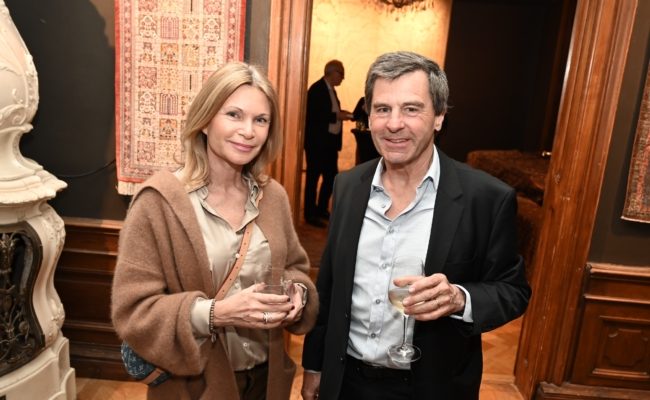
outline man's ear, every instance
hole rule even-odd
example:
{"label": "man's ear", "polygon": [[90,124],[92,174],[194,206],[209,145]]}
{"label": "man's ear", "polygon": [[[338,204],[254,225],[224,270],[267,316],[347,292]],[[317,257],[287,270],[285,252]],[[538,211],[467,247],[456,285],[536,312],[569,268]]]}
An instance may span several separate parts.
{"label": "man's ear", "polygon": [[443,113],[442,115],[436,116],[434,119],[434,131],[439,131],[441,130],[445,115]]}

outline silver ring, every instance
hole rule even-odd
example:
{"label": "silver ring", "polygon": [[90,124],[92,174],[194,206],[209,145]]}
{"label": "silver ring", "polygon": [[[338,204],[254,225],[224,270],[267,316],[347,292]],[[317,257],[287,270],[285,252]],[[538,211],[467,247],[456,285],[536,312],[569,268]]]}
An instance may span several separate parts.
{"label": "silver ring", "polygon": [[267,324],[269,321],[269,313],[267,312],[263,312],[263,320],[264,324]]}

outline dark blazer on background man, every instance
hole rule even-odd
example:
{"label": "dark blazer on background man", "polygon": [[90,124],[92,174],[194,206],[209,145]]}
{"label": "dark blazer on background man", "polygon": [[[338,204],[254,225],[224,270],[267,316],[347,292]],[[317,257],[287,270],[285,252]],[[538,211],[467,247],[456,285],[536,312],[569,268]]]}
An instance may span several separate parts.
{"label": "dark blazer on background man", "polygon": [[[474,322],[470,324],[448,317],[426,322],[416,321],[413,341],[422,351],[421,359],[411,364],[414,399],[447,399],[451,400],[478,399],[482,370],[481,333],[491,330],[521,315],[527,307],[530,290],[525,278],[523,260],[517,253],[516,230],[516,195],[512,188],[485,173],[453,160],[438,150],[440,161],[440,177],[425,264],[425,274],[444,273],[450,282],[461,285],[470,293]],[[338,398],[345,366],[350,324],[351,299],[358,242],[371,188],[371,182],[378,160],[372,160],[337,176],[334,192],[334,204],[327,243],[320,266],[317,284],[320,297],[320,311],[316,326],[306,337],[303,353],[303,368],[322,372],[319,398],[330,400]]]}
{"label": "dark blazer on background man", "polygon": [[310,86],[307,96],[307,106],[305,122],[305,133],[304,146],[305,150],[326,151],[337,153],[342,147],[342,128],[336,135],[329,133],[329,124],[337,122],[337,113],[331,112],[332,104],[327,86],[324,77]]}

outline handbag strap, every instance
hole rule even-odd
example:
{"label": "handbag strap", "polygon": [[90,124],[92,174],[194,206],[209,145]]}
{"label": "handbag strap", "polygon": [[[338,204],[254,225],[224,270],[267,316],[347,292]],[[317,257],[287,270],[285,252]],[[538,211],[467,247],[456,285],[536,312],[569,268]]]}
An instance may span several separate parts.
{"label": "handbag strap", "polygon": [[249,246],[252,233],[253,224],[250,221],[246,226],[243,236],[241,244],[239,249],[235,256],[236,260],[232,268],[215,297],[216,300],[222,300],[231,287],[235,280],[242,266]]}

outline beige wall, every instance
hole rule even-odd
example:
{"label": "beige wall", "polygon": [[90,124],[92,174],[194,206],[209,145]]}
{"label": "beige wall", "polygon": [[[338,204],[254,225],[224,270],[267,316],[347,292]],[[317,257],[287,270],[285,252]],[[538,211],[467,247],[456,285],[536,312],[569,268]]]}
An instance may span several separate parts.
{"label": "beige wall", "polygon": [[[310,48],[308,86],[322,77],[324,64],[331,59],[338,59],[343,62],[346,70],[346,78],[337,90],[343,108],[352,111],[358,100],[363,94],[363,88],[368,67],[377,56],[388,51],[409,50],[428,56],[443,66],[448,34],[452,0],[436,0],[433,8],[421,11],[412,11],[388,12],[383,8],[373,6],[374,0],[314,0],[313,5]],[[354,166],[355,140],[350,131],[353,127],[353,123],[347,122],[344,126],[344,143],[339,160],[339,170],[345,170]]]}

